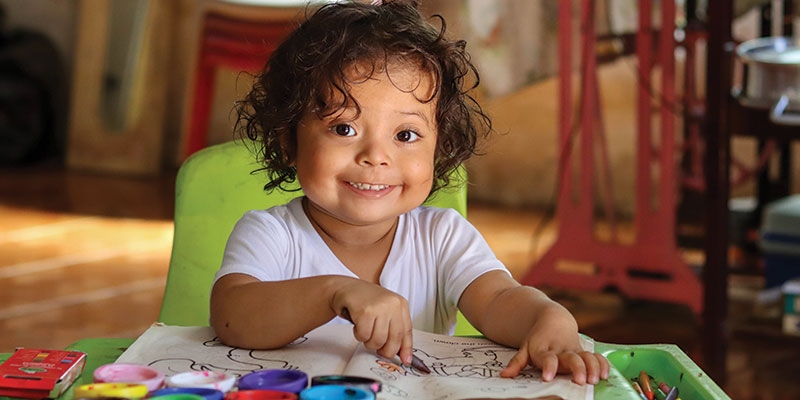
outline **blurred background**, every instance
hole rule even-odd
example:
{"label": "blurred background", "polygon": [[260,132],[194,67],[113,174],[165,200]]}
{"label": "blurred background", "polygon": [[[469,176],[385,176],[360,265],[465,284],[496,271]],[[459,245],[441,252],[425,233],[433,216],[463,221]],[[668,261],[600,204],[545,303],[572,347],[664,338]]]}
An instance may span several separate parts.
{"label": "blurred background", "polygon": [[[676,0],[673,18],[663,19],[663,1],[599,0],[593,2],[497,0],[421,0],[423,13],[443,15],[450,37],[464,37],[482,78],[478,97],[499,133],[482,144],[485,154],[468,161],[470,218],[516,277],[526,283],[539,283],[577,315],[583,331],[598,340],[619,343],[676,343],[704,368],[713,370],[698,305],[708,234],[723,237],[726,242],[724,340],[728,345],[719,376],[733,398],[759,398],[756,389],[797,371],[797,338],[782,331],[780,292],[767,290],[763,255],[757,241],[765,203],[800,192],[800,157],[792,137],[800,128],[779,128],[790,133],[773,142],[732,128],[728,225],[709,232],[704,226],[706,193],[700,161],[706,149],[698,134],[705,111],[706,74],[710,6],[704,1]],[[252,76],[272,48],[306,11],[304,7],[279,1],[235,0],[0,0],[0,333],[0,353],[22,346],[61,348],[82,337],[135,337],[156,320],[170,255],[175,174],[182,161],[199,148],[233,139],[233,103],[250,89]],[[690,276],[675,279],[674,294],[662,298],[644,297],[608,284],[594,291],[528,275],[552,248],[580,247],[584,243],[565,234],[580,231],[621,251],[648,252],[636,243],[662,243],[674,266]],[[798,34],[800,6],[792,1],[740,1],[729,3],[732,16],[727,26],[735,44],[762,37]],[[636,45],[643,4],[650,4],[654,44],[664,26],[672,32],[671,81],[665,81],[658,55],[645,79]],[[561,179],[578,183],[581,173],[590,175],[597,204],[590,204],[591,219],[567,218],[557,212],[570,209],[557,194]],[[580,165],[576,127],[586,111],[581,83],[595,81],[593,163]],[[571,54],[572,101],[570,146],[563,142],[559,56]],[[655,167],[641,168],[641,104],[654,128],[652,157],[675,167],[673,179]],[[675,208],[658,212],[666,219],[651,223],[637,209],[643,199],[665,197]],[[732,77],[723,90],[733,93],[744,84],[744,65],[732,55],[724,61]],[[664,280],[665,270],[643,265],[611,268]],[[603,273],[602,260],[579,259],[566,268]],[[559,42],[559,30],[566,23],[573,34],[571,43]],[[659,140],[675,136],[675,149],[659,148]],[[664,81],[674,84],[675,98],[664,98]],[[660,122],[674,119],[674,132],[662,132]],[[585,71],[587,48],[597,68]],[[586,47],[587,21],[591,21],[592,47]],[[560,17],[559,8],[568,2],[573,14]],[[574,175],[565,178],[557,173],[570,164]],[[653,179],[646,188],[639,181],[644,174]],[[590,2],[594,6],[587,20],[582,15]],[[757,130],[778,129],[764,123]]]}
{"label": "blurred background", "polygon": [[[38,110],[51,126],[38,126],[39,133],[21,139],[6,134],[1,162],[7,165],[51,156],[65,160],[66,166],[76,169],[146,176],[177,166],[186,157],[186,132],[189,124],[204,12],[211,10],[257,20],[287,21],[298,18],[304,10],[294,7],[256,7],[253,0],[176,0],[162,3],[143,0],[110,0],[96,1],[60,0],[4,1],[2,22],[7,63],[26,70],[26,78],[44,86],[48,109]],[[486,155],[469,164],[475,184],[470,195],[479,200],[508,205],[540,207],[550,205],[556,178],[552,168],[557,162],[557,141],[558,1],[536,2],[465,0],[423,0],[424,12],[445,16],[450,36],[467,38],[470,51],[481,72],[481,102],[491,112],[499,133],[486,146]],[[608,164],[613,170],[616,210],[631,216],[633,209],[635,169],[629,168],[635,158],[635,115],[637,82],[636,55],[625,41],[638,25],[637,2],[628,0],[599,0],[595,2],[595,35],[601,39],[596,51],[601,60],[598,70],[605,129],[613,139],[607,141]],[[247,91],[253,79],[242,68],[215,68],[206,135],[207,145],[232,140],[232,103]],[[736,42],[763,36],[762,17],[772,17],[763,7],[771,1],[734,1],[735,18],[730,25]],[[755,139],[735,136],[732,154],[745,165],[758,164]],[[679,1],[676,27],[685,28],[687,2],[703,17],[705,1]],[[702,47],[694,57],[697,91],[705,90]],[[755,181],[751,179],[730,188],[736,197],[754,194]],[[680,47],[676,53],[677,77],[684,73],[685,52]],[[251,41],[249,49],[268,55],[264,45]],[[578,34],[579,8],[576,2],[573,23]],[[659,23],[659,5],[655,2],[653,20]],[[30,111],[27,120],[18,122],[34,125]],[[799,184],[796,180],[789,189],[796,193]],[[580,54],[578,43],[574,43],[574,57]],[[791,11],[791,0],[783,10]],[[287,3],[277,0],[260,3]]]}

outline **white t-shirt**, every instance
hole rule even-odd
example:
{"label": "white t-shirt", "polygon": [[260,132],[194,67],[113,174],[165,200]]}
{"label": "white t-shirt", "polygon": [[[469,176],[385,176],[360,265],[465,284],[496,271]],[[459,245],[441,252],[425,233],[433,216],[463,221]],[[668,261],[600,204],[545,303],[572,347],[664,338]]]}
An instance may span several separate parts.
{"label": "white t-shirt", "polygon": [[[454,210],[422,206],[400,216],[392,247],[379,279],[380,285],[405,297],[408,302],[414,329],[443,334],[452,334],[455,328],[457,303],[465,288],[475,279],[488,271],[501,270],[508,272],[504,265],[498,260],[476,228]],[[221,268],[216,274],[214,281],[229,273],[244,273],[262,281],[276,281],[331,274],[356,277],[333,253],[314,229],[303,210],[300,197],[286,204],[265,210],[248,211],[237,223],[228,239]],[[334,318],[333,323],[347,323],[342,318]]]}

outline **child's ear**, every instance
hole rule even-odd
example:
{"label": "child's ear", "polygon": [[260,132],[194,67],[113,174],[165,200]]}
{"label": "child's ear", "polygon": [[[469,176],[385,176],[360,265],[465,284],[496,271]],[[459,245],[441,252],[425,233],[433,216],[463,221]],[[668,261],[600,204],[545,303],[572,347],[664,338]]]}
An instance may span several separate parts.
{"label": "child's ear", "polygon": [[296,149],[297,145],[296,134],[292,131],[287,132],[287,133],[280,135],[279,139],[280,145],[283,155],[285,161],[288,166],[294,166],[296,162]]}

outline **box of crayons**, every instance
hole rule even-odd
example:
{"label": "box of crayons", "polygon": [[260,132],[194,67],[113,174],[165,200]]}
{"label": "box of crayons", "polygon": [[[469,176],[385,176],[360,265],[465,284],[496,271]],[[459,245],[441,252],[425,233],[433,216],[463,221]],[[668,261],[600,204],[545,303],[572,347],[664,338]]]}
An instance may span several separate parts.
{"label": "box of crayons", "polygon": [[19,348],[9,358],[0,365],[0,396],[37,399],[59,397],[82,373],[86,360],[86,354],[78,351]]}
{"label": "box of crayons", "polygon": [[606,356],[612,367],[608,382],[602,382],[595,387],[595,396],[600,399],[611,384],[617,387],[625,387],[625,397],[618,395],[614,399],[639,400],[730,400],[729,396],[684,353],[676,345],[664,344],[640,345],[622,345],[606,344],[597,342],[595,350]]}

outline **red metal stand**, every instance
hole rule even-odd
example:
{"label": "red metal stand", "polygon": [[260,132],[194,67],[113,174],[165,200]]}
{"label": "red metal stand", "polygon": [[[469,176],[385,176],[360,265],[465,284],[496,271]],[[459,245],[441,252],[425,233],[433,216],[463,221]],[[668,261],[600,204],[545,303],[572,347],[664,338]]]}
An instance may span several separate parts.
{"label": "red metal stand", "polygon": [[[658,33],[657,59],[654,59],[651,1],[639,1],[639,28],[636,45],[639,68],[637,123],[636,208],[634,220],[636,236],[632,244],[621,243],[615,234],[607,241],[602,241],[594,235],[595,140],[599,138],[607,190],[610,194],[609,176],[599,100],[595,55],[594,0],[581,0],[582,82],[579,113],[580,117],[579,136],[580,166],[578,184],[573,186],[571,152],[573,137],[571,118],[573,114],[571,41],[572,0],[561,0],[559,8],[559,67],[560,93],[559,102],[560,168],[557,219],[559,234],[553,246],[535,263],[521,280],[523,284],[591,290],[602,290],[612,286],[630,298],[680,303],[686,305],[699,315],[703,307],[702,285],[678,252],[675,236],[676,193],[678,182],[676,175],[675,119],[671,107],[676,98],[674,86],[675,70],[673,29],[675,17],[675,1],[661,1],[662,28]],[[652,111],[651,77],[654,65],[661,66],[660,103],[658,114]],[[655,113],[659,126],[657,135],[652,129]],[[605,197],[607,210],[613,203],[609,195]],[[614,218],[609,221],[613,232]],[[577,264],[583,268],[573,268]]]}
{"label": "red metal stand", "polygon": [[216,68],[225,67],[238,71],[257,72],[263,68],[269,55],[279,43],[297,24],[292,20],[268,20],[260,21],[244,19],[234,15],[224,15],[214,11],[210,11],[203,16],[203,25],[200,37],[191,101],[188,120],[188,129],[185,134],[185,147],[182,155],[184,159],[207,145],[207,133],[211,107],[214,94],[214,83]]}

